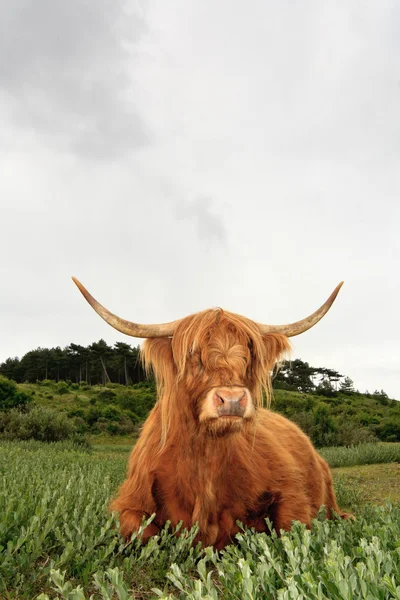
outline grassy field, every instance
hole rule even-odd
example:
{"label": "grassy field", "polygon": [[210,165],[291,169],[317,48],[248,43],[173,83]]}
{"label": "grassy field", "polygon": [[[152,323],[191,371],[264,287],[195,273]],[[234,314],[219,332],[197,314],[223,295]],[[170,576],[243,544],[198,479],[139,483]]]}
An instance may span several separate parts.
{"label": "grassy field", "polygon": [[362,503],[382,504],[386,501],[396,504],[400,504],[400,463],[391,463],[389,464],[379,464],[333,469],[333,474],[336,485],[340,481],[344,489],[356,490]]}
{"label": "grassy field", "polygon": [[[124,477],[130,444],[116,445],[104,441],[91,452],[76,451],[69,443],[50,445],[31,442],[0,442],[0,600],[61,598],[71,600],[97,599],[108,600],[133,600],[149,598],[192,599],[307,599],[400,598],[400,464],[395,462],[333,469],[339,504],[356,514],[356,521],[315,521],[311,533],[299,524],[280,538],[244,532],[238,536],[238,543],[222,553],[192,547],[193,531],[177,538],[165,531],[143,548],[137,536],[127,545],[119,536],[117,519],[107,511],[107,503]],[[350,454],[347,463],[364,456],[361,452]],[[388,498],[394,506],[383,504]]]}

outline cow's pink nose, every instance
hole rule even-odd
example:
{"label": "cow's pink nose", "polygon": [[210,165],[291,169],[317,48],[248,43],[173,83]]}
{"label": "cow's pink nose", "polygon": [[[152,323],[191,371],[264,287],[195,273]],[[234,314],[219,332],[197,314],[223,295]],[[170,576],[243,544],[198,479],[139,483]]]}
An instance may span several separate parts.
{"label": "cow's pink nose", "polygon": [[214,393],[213,399],[214,405],[218,412],[219,416],[243,416],[247,405],[247,395],[245,390],[232,390],[224,388],[220,389],[217,388]]}

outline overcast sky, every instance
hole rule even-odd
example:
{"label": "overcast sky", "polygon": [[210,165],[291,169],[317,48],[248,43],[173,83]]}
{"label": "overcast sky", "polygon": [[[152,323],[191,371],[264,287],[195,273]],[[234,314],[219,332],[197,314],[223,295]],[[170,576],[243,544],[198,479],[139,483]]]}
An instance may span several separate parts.
{"label": "overcast sky", "polygon": [[110,329],[88,306],[69,277],[76,275],[99,301],[121,317],[140,322],[163,322],[217,305],[265,323],[284,323],[302,318],[317,308],[342,279],[346,282],[330,312],[314,329],[292,340],[294,357],[350,375],[360,391],[382,389],[400,400],[400,286],[400,5],[397,0],[330,2],[207,0],[92,1],[14,0],[0,5],[0,361],[38,347],[65,346],[72,342],[88,345],[96,340],[139,342]]}

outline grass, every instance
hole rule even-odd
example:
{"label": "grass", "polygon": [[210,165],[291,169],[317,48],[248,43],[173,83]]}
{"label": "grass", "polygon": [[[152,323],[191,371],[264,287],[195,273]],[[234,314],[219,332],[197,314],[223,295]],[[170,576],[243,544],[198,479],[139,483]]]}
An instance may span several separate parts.
{"label": "grass", "polygon": [[209,549],[203,553],[191,545],[194,532],[175,537],[164,531],[158,539],[153,538],[147,546],[142,546],[136,535],[128,545],[119,536],[117,519],[107,511],[108,502],[124,477],[130,446],[101,445],[90,452],[77,451],[68,443],[47,445],[36,442],[0,442],[0,533],[0,600],[26,600],[56,598],[72,600],[86,600],[93,594],[93,600],[162,598],[191,600],[228,598],[233,600],[306,598],[310,600],[357,598],[400,598],[400,506],[370,506],[370,502],[381,503],[387,498],[400,502],[400,466],[396,463],[333,469],[339,504],[356,514],[356,521],[315,521],[311,533],[299,524],[281,538],[244,532],[238,536],[238,543],[218,554]]}
{"label": "grass", "polygon": [[104,433],[100,433],[102,434],[87,435],[88,441],[96,447],[118,448],[118,450],[125,448],[127,452],[131,450],[137,438],[137,435],[125,436],[127,435],[111,435]]}
{"label": "grass", "polygon": [[[367,503],[378,504],[382,504],[387,501],[396,504],[400,504],[400,463],[390,463],[386,464],[366,465],[359,467],[338,468],[333,470],[335,487],[338,494],[338,501],[342,500],[343,509],[348,507],[346,494],[351,495],[357,494],[358,498],[356,502],[352,502],[353,506]],[[342,498],[340,498],[340,490],[343,490]]]}
{"label": "grass", "polygon": [[[365,465],[387,463],[400,463],[400,443],[372,443],[349,447],[329,447],[318,449],[318,451],[328,463],[331,468],[349,467],[359,465]],[[97,453],[110,454],[115,453],[119,454],[130,453],[135,442],[135,437],[117,436],[102,435],[90,436],[89,439]]]}
{"label": "grass", "polygon": [[369,444],[362,444],[348,448],[344,447],[329,447],[320,449],[319,452],[332,468],[337,467],[342,467],[358,465],[373,464],[396,462],[400,462],[400,443],[371,443]]}

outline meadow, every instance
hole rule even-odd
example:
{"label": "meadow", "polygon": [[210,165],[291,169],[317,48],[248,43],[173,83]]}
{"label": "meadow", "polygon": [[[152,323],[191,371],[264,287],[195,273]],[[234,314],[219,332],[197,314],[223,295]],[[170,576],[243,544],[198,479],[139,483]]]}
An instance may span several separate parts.
{"label": "meadow", "polygon": [[[128,544],[118,535],[118,519],[107,511],[108,502],[124,477],[130,445],[103,444],[91,450],[78,449],[70,442],[48,444],[32,441],[4,441],[0,442],[0,598],[5,600],[28,599],[109,600],[113,599],[128,600],[151,598],[190,599],[332,599],[373,599],[400,598],[400,444],[375,444],[375,455],[367,445],[352,450],[329,448],[321,451],[331,463],[354,465],[333,470],[339,504],[357,515],[354,521],[324,521],[322,517],[315,520],[311,532],[300,524],[295,524],[292,531],[279,537],[273,531],[270,536],[244,531],[237,536],[237,543],[220,552],[191,546],[196,530],[174,537],[167,529],[145,546],[140,545],[140,536],[134,536]],[[385,503],[385,498],[391,498],[392,504]]]}

